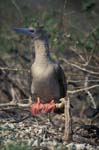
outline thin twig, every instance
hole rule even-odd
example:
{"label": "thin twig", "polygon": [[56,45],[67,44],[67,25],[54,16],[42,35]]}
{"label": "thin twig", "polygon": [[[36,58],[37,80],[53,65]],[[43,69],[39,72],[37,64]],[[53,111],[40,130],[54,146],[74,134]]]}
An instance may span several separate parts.
{"label": "thin twig", "polygon": [[24,18],[21,10],[19,6],[16,2],[16,0],[12,0],[12,4],[13,4],[17,11],[20,15],[21,19],[23,19]]}
{"label": "thin twig", "polygon": [[[91,103],[92,103],[94,108],[96,109],[96,104],[92,95],[90,91],[88,89],[84,91],[88,94],[88,95],[90,98]],[[89,75],[90,74],[86,75],[85,80],[85,82],[84,85],[86,89],[88,86],[88,81]]]}
{"label": "thin twig", "polygon": [[67,91],[67,93],[71,94],[75,94],[83,91],[92,89],[98,87],[99,87],[99,84],[98,84],[88,87],[75,90],[71,91]]}
{"label": "thin twig", "polygon": [[17,103],[13,103],[9,102],[11,103],[4,103],[0,104],[0,108],[1,107],[13,106],[20,107],[29,107],[30,106],[29,102],[28,104]]}
{"label": "thin twig", "polygon": [[4,70],[15,71],[21,71],[30,72],[30,70],[24,69],[12,68],[4,67],[0,67],[0,70]]}
{"label": "thin twig", "polygon": [[77,51],[74,47],[71,47],[71,49],[74,53],[75,51],[75,54],[79,56],[80,59],[84,62],[85,62],[85,58],[79,53]]}
{"label": "thin twig", "polygon": [[95,75],[99,75],[99,73],[97,72],[95,72],[91,70],[89,70],[80,66],[79,65],[81,64],[78,65],[70,62],[65,59],[63,59],[64,61],[65,62],[70,65],[78,69],[91,74]]}

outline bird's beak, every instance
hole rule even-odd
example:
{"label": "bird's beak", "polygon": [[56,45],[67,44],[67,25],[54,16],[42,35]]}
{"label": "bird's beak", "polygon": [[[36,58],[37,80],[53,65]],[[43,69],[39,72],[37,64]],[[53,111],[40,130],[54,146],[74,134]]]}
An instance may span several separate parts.
{"label": "bird's beak", "polygon": [[14,31],[18,33],[22,33],[28,36],[33,37],[34,37],[35,33],[35,30],[32,28],[13,28]]}

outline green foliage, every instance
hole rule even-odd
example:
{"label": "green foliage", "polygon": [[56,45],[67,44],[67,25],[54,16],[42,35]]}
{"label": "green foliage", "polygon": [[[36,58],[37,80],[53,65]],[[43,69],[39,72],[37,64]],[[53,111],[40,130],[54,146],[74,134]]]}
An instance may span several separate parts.
{"label": "green foliage", "polygon": [[[24,21],[21,26],[28,27],[32,26],[33,27],[37,27],[38,23],[38,20],[41,26],[44,26],[48,33],[49,34],[51,35],[50,38],[51,45],[53,48],[63,52],[64,50],[65,52],[66,47],[71,46],[75,46],[80,49],[87,48],[85,49],[89,51],[95,48],[96,42],[92,35],[90,36],[89,37],[87,41],[83,42],[83,39],[86,38],[84,34],[79,31],[81,30],[78,30],[70,26],[70,28],[66,33],[63,31],[63,27],[60,24],[60,19],[61,19],[54,11],[51,10],[47,12],[45,10],[44,12],[40,14],[39,12],[36,14],[30,17],[27,15],[28,16],[24,16]],[[26,47],[26,43],[28,43],[30,42],[26,42],[26,38],[25,40],[21,38],[21,42],[14,42],[15,40],[17,41],[12,35],[11,31],[8,32],[8,28],[7,26],[3,26],[1,30],[0,28],[1,35],[0,33],[0,55],[2,55],[10,52],[10,50],[17,47],[18,49],[18,45],[21,43],[20,49],[22,50],[22,46],[23,44],[23,49],[28,49],[29,46]],[[82,6],[84,10],[88,10],[93,7],[96,2],[94,1],[96,0],[82,0]],[[94,33],[98,40],[99,40],[99,28],[97,28],[97,29]],[[74,17],[73,23],[75,24],[75,19]],[[17,35],[16,33],[13,34]],[[67,36],[70,35],[70,37]],[[65,38],[64,36],[65,33]],[[22,41],[25,41],[25,43],[24,42]]]}
{"label": "green foliage", "polygon": [[[53,46],[56,46],[56,43],[59,31],[58,24],[58,23],[54,16],[53,12],[48,12],[50,13],[44,12],[43,14],[39,16],[40,15],[32,16],[34,17],[27,19],[29,18],[25,18],[24,24],[26,25],[24,26],[30,27],[28,26],[37,27],[38,23],[40,26],[44,26],[44,27],[48,33],[50,36],[51,34],[51,36],[50,40]],[[39,19],[39,23],[38,21]]]}
{"label": "green foliage", "polygon": [[25,17],[24,20],[24,26],[27,27],[31,26],[32,27],[36,27],[37,25],[38,16],[34,16],[30,18],[29,17]]}
{"label": "green foliage", "polygon": [[93,39],[89,39],[85,44],[85,48],[89,51],[95,48],[95,44]]}
{"label": "green foliage", "polygon": [[98,26],[95,31],[94,34],[96,38],[97,42],[99,39],[99,26]]}
{"label": "green foliage", "polygon": [[11,44],[12,46],[11,41],[8,40],[3,38],[0,38],[0,55],[4,54],[6,51],[8,53],[11,49]]}
{"label": "green foliage", "polygon": [[82,6],[83,10],[87,11],[92,9],[93,7],[96,3],[96,1],[94,0],[82,0]]}
{"label": "green foliage", "polygon": [[98,52],[99,50],[99,46],[98,42],[99,38],[99,29],[98,26],[95,30],[95,31],[92,32],[89,36],[85,44],[85,47],[88,51],[93,50],[95,51],[93,52]]}
{"label": "green foliage", "polygon": [[5,53],[11,52],[10,51],[12,47],[13,43],[13,41],[11,39],[10,35],[8,35],[7,30],[5,27],[5,31],[2,31],[1,29],[0,33],[1,31],[0,38],[0,56],[4,54]]}
{"label": "green foliage", "polygon": [[32,148],[25,143],[21,142],[19,143],[15,143],[7,144],[3,146],[0,147],[0,150],[31,150]]}
{"label": "green foliage", "polygon": [[94,50],[94,53],[96,51],[95,46],[95,42],[93,37],[89,37],[86,41],[86,39],[81,40],[83,39],[79,39],[77,42],[76,47],[83,50],[83,49],[87,49],[85,50],[87,51],[91,52],[89,51]]}
{"label": "green foliage", "polygon": [[[44,25],[44,26],[47,31],[51,36],[50,40],[51,44],[54,48],[63,52],[64,50],[65,52],[65,50],[68,45],[72,45],[75,46],[80,49],[84,49],[84,48],[88,51],[90,51],[94,49],[96,50],[94,51],[98,50],[95,48],[96,42],[93,36],[91,35],[90,34],[87,40],[84,40],[87,38],[82,33],[78,31],[73,28],[70,28],[69,32],[67,33],[71,35],[70,36],[69,38],[64,37],[64,33],[59,32],[61,31],[59,24],[59,22],[54,16],[56,15],[52,12],[45,12],[40,16],[42,17],[38,16],[34,16],[30,19],[29,17],[29,21],[27,18],[26,21],[26,26],[30,26],[28,25],[35,27],[38,25],[38,19],[40,25]],[[86,8],[92,4],[91,2],[93,1],[90,1],[90,4],[88,0],[86,2],[85,0],[83,1],[84,3],[84,8],[86,5]],[[94,34],[98,39],[99,35],[99,30],[98,27]]]}

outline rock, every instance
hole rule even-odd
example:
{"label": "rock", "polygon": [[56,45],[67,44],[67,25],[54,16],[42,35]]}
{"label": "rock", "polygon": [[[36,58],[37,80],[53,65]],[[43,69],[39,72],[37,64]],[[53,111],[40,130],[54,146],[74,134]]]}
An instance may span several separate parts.
{"label": "rock", "polygon": [[96,146],[93,146],[85,143],[81,144],[77,143],[71,143],[67,145],[66,144],[66,148],[68,148],[68,150],[98,150],[99,148],[98,146],[96,149]]}

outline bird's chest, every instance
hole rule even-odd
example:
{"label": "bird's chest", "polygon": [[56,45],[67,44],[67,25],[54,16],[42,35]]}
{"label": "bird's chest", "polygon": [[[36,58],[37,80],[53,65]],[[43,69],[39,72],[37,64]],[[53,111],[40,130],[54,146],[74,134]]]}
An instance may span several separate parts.
{"label": "bird's chest", "polygon": [[56,87],[58,83],[57,82],[57,78],[56,80],[55,74],[54,67],[51,65],[47,63],[48,64],[40,64],[36,65],[34,64],[31,69],[32,69],[32,74],[33,78],[32,82],[34,86],[35,91],[36,90],[41,89],[39,90],[44,89],[46,90],[46,91],[50,89],[50,90],[53,89],[53,83]]}
{"label": "bird's chest", "polygon": [[55,71],[53,65],[47,64],[43,64],[43,65],[41,64],[37,65],[33,64],[31,69],[33,78],[32,81],[32,88],[31,86],[32,93],[36,93],[39,96],[44,100],[48,101],[54,98],[60,97],[59,87],[58,82],[56,78]]}
{"label": "bird's chest", "polygon": [[39,81],[44,81],[49,79],[50,80],[54,74],[54,70],[52,66],[49,64],[33,64],[31,69],[32,73],[33,79],[38,81],[41,80]]}

